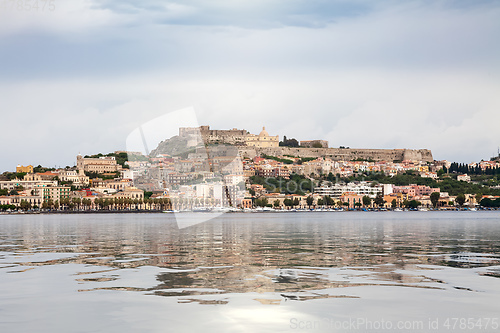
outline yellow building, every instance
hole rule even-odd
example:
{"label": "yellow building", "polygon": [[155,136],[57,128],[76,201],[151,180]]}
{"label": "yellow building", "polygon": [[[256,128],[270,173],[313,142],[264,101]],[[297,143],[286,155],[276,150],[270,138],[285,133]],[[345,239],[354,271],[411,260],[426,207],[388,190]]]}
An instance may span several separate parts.
{"label": "yellow building", "polygon": [[77,157],[77,169],[80,171],[94,172],[99,174],[116,172],[121,170],[122,166],[116,162],[115,157],[109,156],[104,156],[97,158],[84,158],[79,154]]}
{"label": "yellow building", "polygon": [[31,165],[26,166],[18,165],[16,168],[16,173],[33,173],[33,166]]}
{"label": "yellow building", "polygon": [[279,147],[279,137],[278,135],[274,136],[270,136],[266,130],[265,131],[265,127],[263,127],[263,129],[259,135],[249,134],[246,137],[246,145],[249,146],[261,148],[274,147]]}
{"label": "yellow building", "polygon": [[392,200],[396,200],[396,207],[403,207],[403,202],[406,200],[408,200],[408,194],[404,193],[390,193],[392,194],[384,195],[384,197],[385,205],[384,203],[385,208],[391,208],[392,206]]}

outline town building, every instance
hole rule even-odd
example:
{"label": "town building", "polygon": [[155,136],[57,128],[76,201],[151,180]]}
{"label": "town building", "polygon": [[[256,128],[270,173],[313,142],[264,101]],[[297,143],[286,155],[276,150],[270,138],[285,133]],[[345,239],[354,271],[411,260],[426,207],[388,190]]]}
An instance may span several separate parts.
{"label": "town building", "polygon": [[347,207],[351,209],[353,208],[357,208],[357,206],[361,207],[363,205],[363,201],[362,200],[363,196],[353,192],[344,192],[339,198],[342,203],[348,203]]}
{"label": "town building", "polygon": [[26,166],[18,165],[16,168],[16,173],[33,173],[34,171],[33,166],[31,165]]}
{"label": "town building", "polygon": [[460,174],[462,175],[458,175],[457,178],[458,181],[470,182],[471,181],[471,177],[469,175],[465,174]]}
{"label": "town building", "polygon": [[115,196],[113,197],[120,198],[134,199],[143,200],[144,198],[144,192],[141,190],[137,188],[133,187],[127,187],[122,191],[120,191],[113,195]]}
{"label": "town building", "polygon": [[60,202],[61,199],[69,198],[71,193],[71,187],[65,186],[47,186],[49,187],[45,187],[37,188],[35,189],[35,193],[39,195],[43,198],[43,201],[50,200],[56,201],[57,200]]}
{"label": "town building", "polygon": [[323,185],[314,189],[314,193],[323,196],[329,196],[333,198],[340,198],[343,194],[347,192],[355,194],[361,196],[367,196],[371,198],[375,198],[378,194],[382,194],[383,190],[382,185],[378,185],[372,186],[372,184],[367,182],[362,182],[356,183],[353,182],[345,184],[343,183],[338,183],[331,185]]}
{"label": "town building", "polygon": [[5,181],[0,181],[0,189],[6,189],[10,191],[12,190],[21,189],[25,189],[23,190],[30,189],[52,186],[57,186],[58,184],[56,180],[49,181],[41,180],[35,180],[33,181],[29,180],[25,180],[13,179],[15,180]]}
{"label": "town building", "polygon": [[0,205],[11,205],[12,203],[12,196],[0,196]]}
{"label": "town building", "polygon": [[55,179],[59,174],[55,172],[49,171],[47,171],[43,173],[32,173],[26,174],[23,178],[24,180],[29,181],[50,181]]}
{"label": "town building", "polygon": [[43,200],[41,196],[37,195],[29,195],[23,194],[25,195],[17,195],[11,196],[11,204],[16,206],[17,207],[21,206],[21,201],[25,201],[31,205],[31,207],[32,207],[36,206],[40,208],[43,202]]}
{"label": "town building", "polygon": [[279,137],[278,135],[274,136],[270,136],[266,130],[265,131],[265,127],[264,126],[262,131],[261,131],[259,135],[248,134],[246,137],[246,145],[248,146],[260,148],[279,147]]}
{"label": "town building", "polygon": [[434,192],[440,192],[440,188],[432,188],[428,186],[422,185],[411,184],[407,186],[392,186],[392,192],[395,193],[402,193],[406,194],[410,197],[429,195]]}
{"label": "town building", "polygon": [[69,182],[76,186],[80,186],[89,184],[89,177],[85,175],[82,169],[79,170],[79,171],[67,169],[63,169],[58,171],[58,177],[60,181]]}
{"label": "town building", "polygon": [[104,156],[97,158],[84,158],[79,154],[77,157],[77,169],[86,172],[91,172],[100,174],[117,172],[121,170],[122,166],[117,163],[114,156]]}

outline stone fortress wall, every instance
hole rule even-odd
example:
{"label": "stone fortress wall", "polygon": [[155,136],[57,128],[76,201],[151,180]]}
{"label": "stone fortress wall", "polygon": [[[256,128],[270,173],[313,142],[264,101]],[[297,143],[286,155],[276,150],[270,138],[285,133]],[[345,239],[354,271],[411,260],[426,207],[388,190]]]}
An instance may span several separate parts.
{"label": "stone fortress wall", "polygon": [[431,151],[427,149],[365,149],[343,148],[305,148],[285,147],[265,148],[239,147],[240,156],[252,158],[264,154],[272,156],[282,156],[287,155],[299,157],[327,157],[333,160],[340,161],[350,161],[360,159],[378,161],[398,161],[409,160],[429,162],[433,162],[433,157]]}
{"label": "stone fortress wall", "polygon": [[179,136],[183,138],[188,138],[192,136],[201,136],[206,144],[210,144],[223,143],[234,145],[246,145],[246,139],[249,134],[246,130],[240,130],[235,128],[228,130],[211,130],[209,126],[201,126],[198,128],[179,128]]}
{"label": "stone fortress wall", "polygon": [[[240,156],[252,158],[264,154],[272,156],[278,156],[289,155],[299,157],[327,157],[339,161],[341,160],[350,161],[358,159],[378,161],[399,161],[408,160],[430,162],[434,161],[431,151],[427,149],[367,149],[345,148],[316,148],[294,147],[276,147],[262,146],[250,147],[247,141],[250,136],[256,136],[251,134],[246,130],[233,129],[227,130],[211,130],[209,126],[201,126],[198,128],[179,128],[179,136],[185,138],[201,135],[205,144],[227,144],[237,146]],[[268,133],[263,130],[264,135],[267,139]]]}

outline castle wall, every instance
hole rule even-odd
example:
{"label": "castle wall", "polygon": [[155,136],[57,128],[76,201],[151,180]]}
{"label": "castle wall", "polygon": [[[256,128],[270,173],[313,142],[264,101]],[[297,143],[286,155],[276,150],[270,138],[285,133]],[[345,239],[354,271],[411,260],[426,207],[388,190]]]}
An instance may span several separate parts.
{"label": "castle wall", "polygon": [[413,149],[378,149],[326,148],[306,148],[284,147],[267,148],[239,147],[240,156],[252,158],[264,154],[272,156],[281,156],[288,155],[300,157],[327,157],[333,160],[342,160],[347,161],[359,159],[378,161],[393,161],[414,160],[427,162],[433,162],[432,152],[427,149],[411,150]]}

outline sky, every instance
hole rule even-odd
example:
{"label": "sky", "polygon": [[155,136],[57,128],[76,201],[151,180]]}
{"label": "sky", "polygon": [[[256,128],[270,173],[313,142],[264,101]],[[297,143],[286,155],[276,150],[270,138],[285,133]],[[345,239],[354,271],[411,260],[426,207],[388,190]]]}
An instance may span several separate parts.
{"label": "sky", "polygon": [[[176,111],[188,108],[195,109],[198,124],[217,129],[239,128],[258,134],[264,125],[269,134],[301,140],[326,139],[331,147],[431,149],[435,159],[468,163],[495,156],[500,143],[500,1],[380,0],[231,0],[136,1],[124,0],[24,0],[25,7],[6,1],[0,5],[0,137],[1,145],[0,171],[14,171],[17,165],[74,166],[78,152],[83,155],[126,149],[127,136],[143,124]],[[28,8],[36,3],[39,8]]]}

